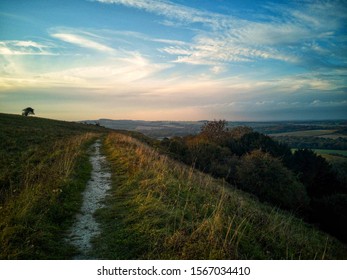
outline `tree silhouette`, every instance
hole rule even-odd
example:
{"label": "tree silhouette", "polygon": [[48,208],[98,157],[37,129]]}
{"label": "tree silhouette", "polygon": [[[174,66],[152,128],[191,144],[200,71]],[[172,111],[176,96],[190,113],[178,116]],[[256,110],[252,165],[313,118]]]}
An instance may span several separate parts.
{"label": "tree silhouette", "polygon": [[208,121],[201,127],[201,131],[199,135],[209,141],[218,143],[225,139],[227,135],[228,130],[227,127],[227,121],[225,120],[215,120],[213,121]]}
{"label": "tree silhouette", "polygon": [[31,115],[35,115],[34,110],[33,108],[29,107],[26,108],[22,110],[22,115],[25,116]]}

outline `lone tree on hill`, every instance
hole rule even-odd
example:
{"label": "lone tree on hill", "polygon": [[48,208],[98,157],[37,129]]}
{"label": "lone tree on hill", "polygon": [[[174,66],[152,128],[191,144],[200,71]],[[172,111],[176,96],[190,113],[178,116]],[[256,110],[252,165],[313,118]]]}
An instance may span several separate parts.
{"label": "lone tree on hill", "polygon": [[22,110],[22,115],[25,116],[31,115],[35,115],[34,110],[33,108],[29,107],[26,108]]}

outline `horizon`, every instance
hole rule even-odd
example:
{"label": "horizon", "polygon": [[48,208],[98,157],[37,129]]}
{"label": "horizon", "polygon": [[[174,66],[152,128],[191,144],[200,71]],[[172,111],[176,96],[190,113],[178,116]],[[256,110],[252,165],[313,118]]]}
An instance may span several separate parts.
{"label": "horizon", "polygon": [[79,120],[82,121],[94,121],[101,120],[122,121],[134,121],[155,122],[206,122],[213,121],[224,120],[228,122],[241,122],[248,123],[246,122],[254,123],[281,122],[319,122],[340,121],[347,121],[347,119],[299,119],[269,120],[265,120],[261,121],[257,120],[237,120],[217,119],[193,120],[179,120],[159,119],[153,120],[133,119],[118,119],[98,118],[100,119],[90,120],[92,119],[84,120]]}
{"label": "horizon", "polygon": [[188,1],[178,0],[31,0],[17,0],[0,2],[0,112],[19,114],[24,107],[32,106],[39,117],[73,121],[105,119],[121,119],[151,121],[165,120],[176,121],[191,121],[223,119],[233,122],[318,121],[347,119],[347,7],[346,1],[332,0],[283,1],[217,0]]}
{"label": "horizon", "polygon": [[[347,122],[347,118],[345,119],[294,119],[272,120],[239,120],[217,119],[211,119],[189,120],[184,120],[156,119],[152,120],[136,119],[112,119],[108,118],[88,119],[71,120],[61,119],[56,119],[42,116],[34,114],[36,115],[30,115],[25,118],[43,118],[51,120],[71,122],[79,122],[98,121],[102,120],[111,121],[130,121],[137,122],[135,121],[142,122],[197,122],[195,123],[202,122],[208,122],[213,121],[224,120],[228,122],[253,123],[273,123],[288,122],[286,123],[293,122],[327,122],[338,121]],[[16,115],[20,116],[22,114],[0,112],[0,114],[5,114]]]}

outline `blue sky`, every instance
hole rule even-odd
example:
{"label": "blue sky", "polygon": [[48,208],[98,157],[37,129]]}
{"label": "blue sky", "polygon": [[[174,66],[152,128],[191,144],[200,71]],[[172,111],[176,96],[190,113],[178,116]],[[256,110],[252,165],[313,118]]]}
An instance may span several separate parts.
{"label": "blue sky", "polygon": [[67,120],[95,119],[99,118],[161,120],[194,120],[207,119],[252,120],[339,119],[347,119],[347,1],[308,1],[192,0],[48,0],[14,0],[0,2],[0,112],[19,113],[28,105],[35,109],[38,116]]}

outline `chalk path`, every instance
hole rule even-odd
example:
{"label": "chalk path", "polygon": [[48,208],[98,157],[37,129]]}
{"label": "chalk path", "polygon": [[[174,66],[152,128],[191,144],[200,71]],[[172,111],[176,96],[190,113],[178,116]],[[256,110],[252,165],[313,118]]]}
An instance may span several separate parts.
{"label": "chalk path", "polygon": [[99,225],[94,218],[94,214],[96,210],[103,207],[103,201],[106,195],[107,190],[111,189],[111,175],[106,158],[100,153],[101,141],[97,140],[92,146],[93,151],[90,157],[92,168],[91,178],[88,182],[85,190],[83,194],[83,204],[81,208],[80,213],[76,215],[76,219],[67,237],[67,241],[74,245],[79,249],[80,253],[79,255],[75,256],[75,259],[90,259],[94,258],[89,253],[92,246],[91,241],[92,238],[100,233]]}

